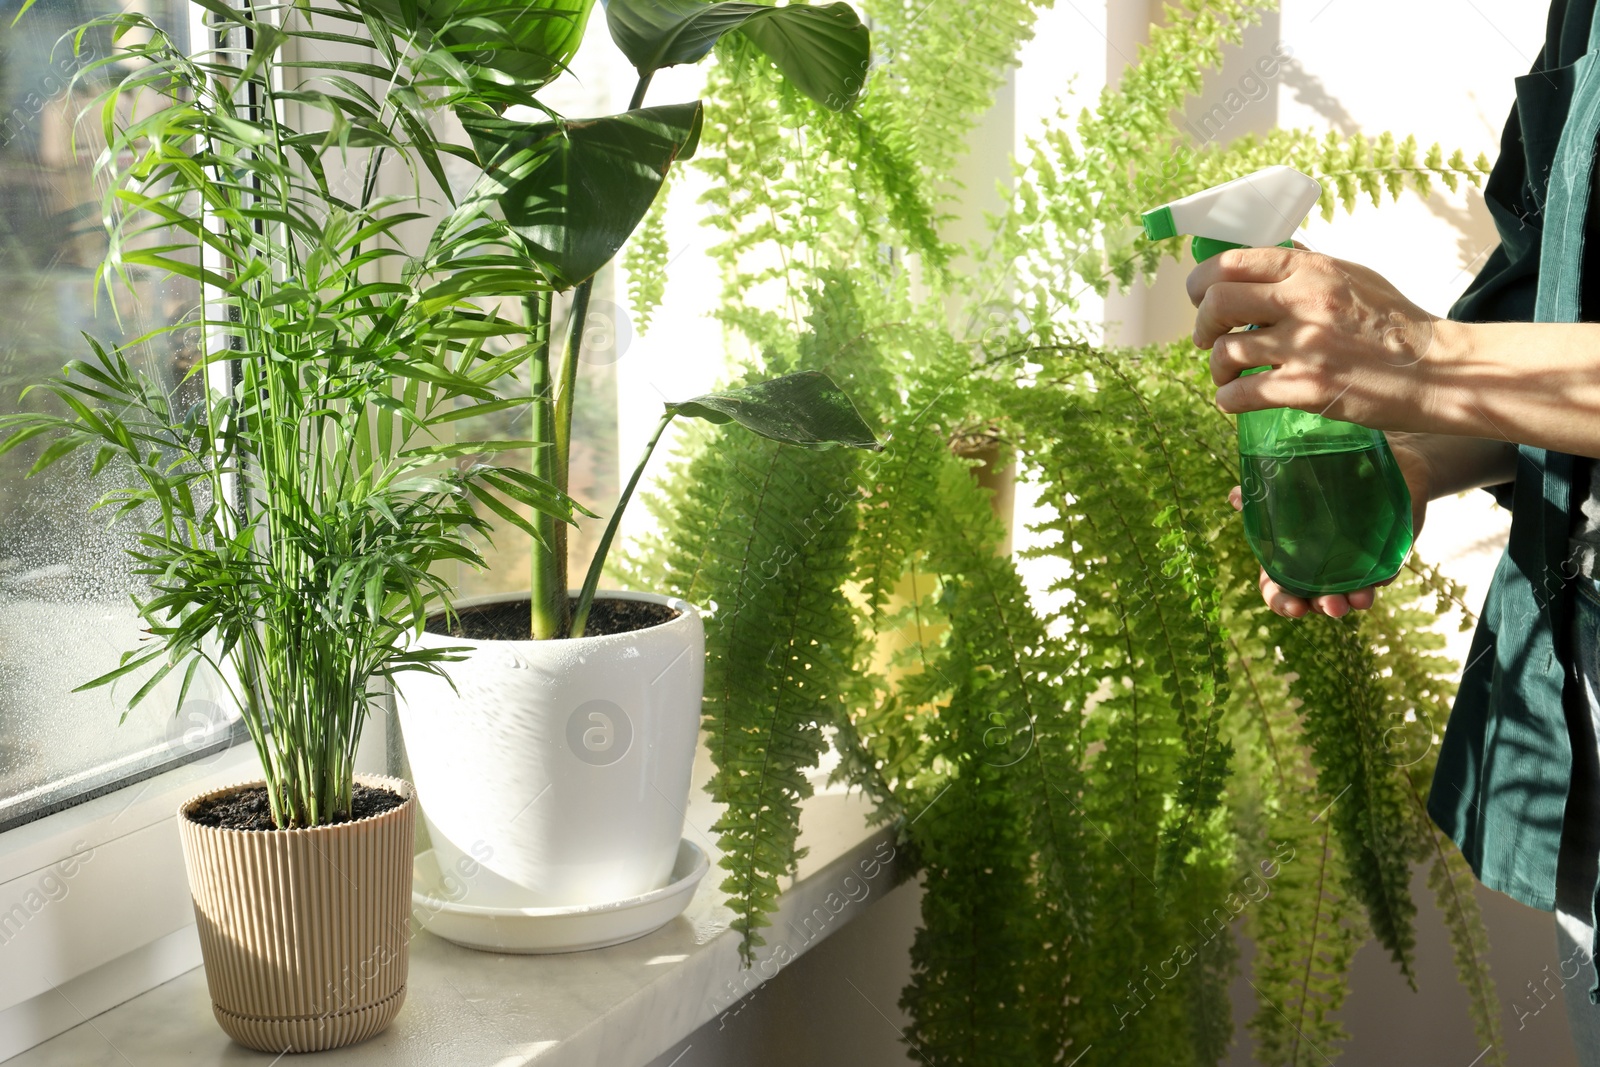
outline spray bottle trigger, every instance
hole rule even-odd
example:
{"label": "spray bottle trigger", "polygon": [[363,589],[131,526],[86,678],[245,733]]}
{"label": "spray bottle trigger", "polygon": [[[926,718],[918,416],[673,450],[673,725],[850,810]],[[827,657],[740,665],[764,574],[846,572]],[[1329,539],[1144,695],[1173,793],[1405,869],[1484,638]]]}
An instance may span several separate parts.
{"label": "spray bottle trigger", "polygon": [[[1244,244],[1196,236],[1191,240],[1191,249],[1194,259],[1197,264],[1225,251],[1238,248],[1251,247]],[[1275,247],[1294,248],[1293,240],[1289,238]]]}

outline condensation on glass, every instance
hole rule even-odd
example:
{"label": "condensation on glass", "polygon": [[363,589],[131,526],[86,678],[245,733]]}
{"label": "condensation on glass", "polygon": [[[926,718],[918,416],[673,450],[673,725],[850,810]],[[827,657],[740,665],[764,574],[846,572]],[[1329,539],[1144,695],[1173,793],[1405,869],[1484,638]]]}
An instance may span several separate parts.
{"label": "condensation on glass", "polygon": [[[113,687],[73,694],[74,687],[117,666],[120,654],[138,646],[142,633],[131,599],[145,592],[131,580],[125,551],[133,542],[133,526],[89,513],[92,503],[117,483],[114,469],[90,479],[86,463],[69,460],[36,477],[25,477],[41,448],[25,446],[0,459],[0,830],[171,764],[217,752],[236,731],[218,686],[197,684],[177,708],[177,673],[119,723],[140,680],[129,677]],[[48,403],[38,392],[22,397],[24,388],[76,358],[92,358],[84,333],[116,345],[190,317],[199,297],[191,282],[135,275],[113,304],[95,286],[95,272],[106,247],[100,220],[103,192],[92,165],[102,145],[97,120],[74,122],[95,86],[71,87],[73,71],[110,47],[108,36],[87,36],[78,58],[61,35],[90,17],[115,10],[112,0],[40,0],[15,24],[21,0],[0,0],[0,285],[6,311],[0,317],[0,411]],[[128,350],[143,372],[198,400],[200,382],[184,378],[200,355],[198,333],[180,330]],[[187,29],[183,0],[145,0],[139,7],[177,35]]]}

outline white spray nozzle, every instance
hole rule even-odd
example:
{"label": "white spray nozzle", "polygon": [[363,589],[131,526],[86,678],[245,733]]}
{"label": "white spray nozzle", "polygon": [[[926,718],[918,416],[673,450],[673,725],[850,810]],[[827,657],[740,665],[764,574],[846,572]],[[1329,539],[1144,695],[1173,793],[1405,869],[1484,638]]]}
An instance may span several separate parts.
{"label": "white spray nozzle", "polygon": [[1151,239],[1171,238],[1182,234],[1249,247],[1268,247],[1286,242],[1320,199],[1322,188],[1318,181],[1288,166],[1272,166],[1168,204],[1142,215],[1146,232]]}

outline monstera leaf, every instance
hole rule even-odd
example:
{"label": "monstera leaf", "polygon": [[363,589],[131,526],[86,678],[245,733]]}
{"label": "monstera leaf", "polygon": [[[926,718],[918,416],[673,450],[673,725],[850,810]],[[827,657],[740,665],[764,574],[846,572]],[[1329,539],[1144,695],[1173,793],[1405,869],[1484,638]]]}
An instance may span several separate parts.
{"label": "monstera leaf", "polygon": [[605,0],[606,19],[613,39],[644,78],[667,66],[696,62],[705,56],[725,33],[742,31],[779,69],[788,81],[814,100],[837,111],[849,105],[861,91],[870,61],[870,33],[849,4],[771,6],[745,2],[712,3],[705,0]]}
{"label": "monstera leaf", "polygon": [[847,395],[827,375],[813,371],[792,374],[738,389],[704,395],[688,401],[666,405],[669,414],[702,419],[717,424],[735,422],[758,435],[788,445],[817,450],[845,447],[879,451],[884,449]]}
{"label": "monstera leaf", "polygon": [[640,109],[602,118],[530,124],[483,116],[462,116],[485,172],[469,197],[473,202],[497,202],[502,216],[559,291],[585,282],[614,257],[650,208],[672,163],[692,156],[698,144],[703,115],[700,102]]}

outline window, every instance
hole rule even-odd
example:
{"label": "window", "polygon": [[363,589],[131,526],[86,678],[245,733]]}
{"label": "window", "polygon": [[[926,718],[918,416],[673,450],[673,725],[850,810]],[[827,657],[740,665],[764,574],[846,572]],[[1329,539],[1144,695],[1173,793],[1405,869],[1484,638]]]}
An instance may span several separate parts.
{"label": "window", "polygon": [[[176,710],[177,674],[130,712],[125,703],[142,682],[136,675],[82,694],[71,690],[110,669],[141,637],[124,550],[133,543],[132,527],[89,512],[115,475],[90,479],[85,456],[27,478],[46,442],[32,442],[0,458],[0,832],[242,740],[247,736],[217,687],[194,686]],[[104,187],[95,175],[94,158],[102,146],[96,121],[73,122],[95,93],[94,82],[72,86],[73,73],[110,49],[108,38],[87,37],[80,58],[61,36],[91,17],[134,5],[167,27],[180,42],[200,29],[186,0],[39,0],[14,27],[12,21],[25,0],[0,0],[0,273],[9,312],[0,318],[0,413],[51,401],[24,389],[75,358],[90,358],[83,332],[109,343],[128,341],[185,318],[201,297],[193,282],[134,275],[112,303],[96,284],[96,269],[107,249],[100,217]],[[588,322],[590,337],[577,400],[572,492],[600,515],[608,514],[619,490],[616,361],[627,348],[632,328],[617,304],[613,270],[599,279]],[[486,548],[489,570],[451,574],[461,597],[527,589],[529,539],[505,525]],[[205,339],[177,333],[157,336],[136,350],[141,368],[176,392],[199,398],[199,383],[183,381]],[[617,110],[599,85],[569,87],[557,105],[572,114]],[[604,522],[588,519],[570,538],[573,580],[580,581]],[[621,63],[604,34],[593,34],[586,62]],[[524,426],[463,426],[463,430],[527,437]],[[115,78],[119,69],[111,66],[93,77]]]}
{"label": "window", "polygon": [[[25,477],[45,445],[33,441],[0,459],[0,831],[231,743],[240,735],[217,690],[197,684],[173,715],[178,686],[174,679],[119,721],[139,682],[126,678],[113,687],[72,694],[74,687],[116,666],[121,653],[136,646],[140,633],[124,551],[133,541],[128,523],[112,528],[106,515],[90,515],[89,508],[113,483],[114,471],[90,479],[87,458],[68,460],[35,478]],[[91,17],[117,10],[114,0],[41,0],[13,26],[21,0],[0,0],[0,290],[6,294],[6,313],[0,317],[0,412],[50,402],[39,393],[22,396],[25,387],[89,352],[83,332],[107,342],[128,341],[182,318],[200,297],[191,282],[134,275],[111,302],[94,282],[105,247],[94,159],[100,148],[98,125],[73,119],[95,92],[93,82],[72,87],[72,73],[109,49],[108,35],[86,37],[79,58],[61,35]],[[142,344],[135,350],[144,370],[179,394],[200,391],[183,377],[199,355],[198,338],[169,333]],[[189,14],[184,0],[132,0],[178,35],[187,30]],[[117,67],[107,67],[93,77],[116,78]]]}

